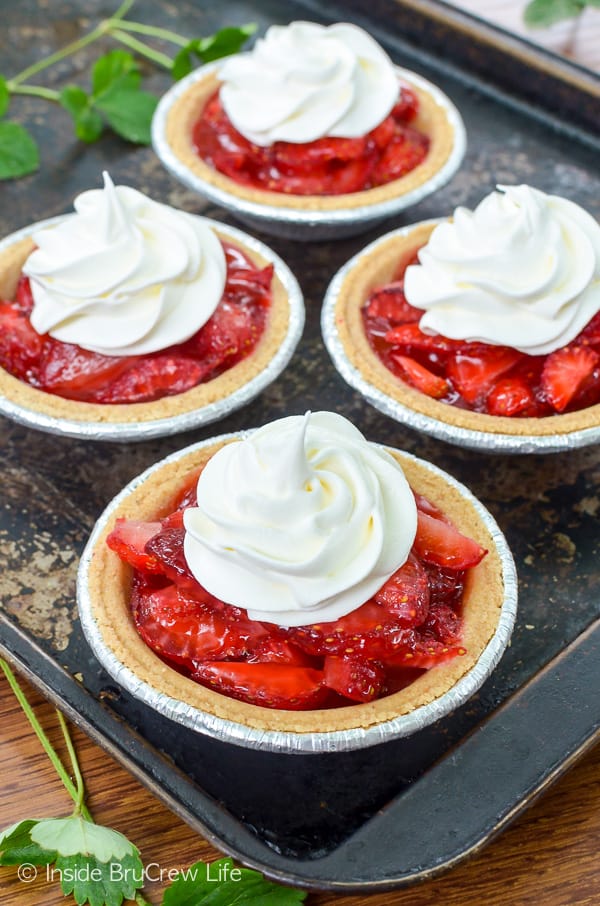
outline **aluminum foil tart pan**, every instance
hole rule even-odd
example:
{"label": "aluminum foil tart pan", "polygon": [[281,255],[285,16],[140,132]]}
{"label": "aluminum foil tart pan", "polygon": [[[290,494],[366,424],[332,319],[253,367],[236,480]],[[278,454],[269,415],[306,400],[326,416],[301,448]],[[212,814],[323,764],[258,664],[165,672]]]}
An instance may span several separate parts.
{"label": "aluminum foil tart pan", "polygon": [[[517,611],[517,577],[514,561],[504,536],[490,513],[468,489],[438,467],[408,454],[401,455],[423,469],[435,479],[442,479],[447,487],[456,491],[468,507],[472,507],[491,538],[497,554],[497,564],[503,586],[503,592],[496,629],[475,664],[445,693],[432,701],[398,717],[364,728],[318,732],[290,732],[277,729],[259,729],[216,716],[160,691],[155,683],[144,680],[115,654],[115,629],[103,627],[95,612],[90,580],[94,550],[111,525],[115,512],[133,492],[158,472],[166,468],[170,470],[182,460],[205,447],[246,436],[252,432],[241,432],[206,440],[175,453],[155,464],[130,482],[109,504],[95,525],[81,558],[77,580],[77,595],[80,618],[84,634],[95,656],[117,684],[160,714],[183,726],[216,739],[244,747],[280,753],[317,753],[356,750],[413,734],[448,714],[463,704],[481,687],[500,659],[510,639]],[[162,675],[171,668],[161,665]]]}
{"label": "aluminum foil tart pan", "polygon": [[[305,318],[304,299],[299,284],[291,270],[279,256],[264,243],[240,230],[212,219],[198,217],[206,224],[220,233],[224,238],[240,245],[257,254],[274,266],[274,274],[279,280],[287,296],[289,307],[287,329],[283,340],[263,369],[245,383],[220,398],[206,404],[170,415],[149,419],[124,421],[110,420],[110,415],[101,421],[60,416],[36,409],[10,396],[0,388],[0,414],[28,427],[49,433],[90,440],[124,442],[145,440],[190,430],[215,422],[247,404],[258,395],[278,377],[290,361],[302,334]],[[35,231],[61,222],[74,215],[69,214],[32,224],[0,241],[0,254],[10,246],[31,236]],[[166,409],[168,400],[178,400],[177,396],[164,398]],[[110,405],[106,413],[116,408]]]}
{"label": "aluminum foil tart pan", "polygon": [[[448,410],[448,420],[413,408],[375,384],[371,372],[361,368],[357,358],[352,361],[340,334],[340,323],[344,316],[337,311],[344,283],[350,284],[358,267],[371,257],[375,258],[382,248],[397,238],[401,240],[415,229],[442,222],[436,219],[402,227],[381,236],[355,255],[335,274],[326,291],[321,314],[321,327],[323,339],[334,365],[343,379],[372,405],[385,415],[416,430],[452,444],[476,450],[498,453],[528,454],[533,453],[553,453],[600,443],[600,410],[597,418],[598,424],[590,424],[575,430],[565,430],[560,421],[567,416],[555,415],[544,418],[546,433],[531,433],[523,428],[534,419],[513,419],[515,433],[504,433],[454,424],[451,419],[456,411],[453,406],[435,402],[440,411]],[[491,420],[493,416],[482,416],[480,420]],[[401,379],[394,379],[400,385]]]}
{"label": "aluminum foil tart pan", "polygon": [[152,125],[152,141],[155,152],[167,170],[187,187],[230,211],[239,220],[267,234],[302,241],[339,239],[363,233],[418,202],[445,185],[460,167],[466,150],[466,130],[462,119],[456,107],[438,87],[416,73],[395,66],[399,79],[404,78],[428,93],[443,110],[454,135],[453,147],[445,162],[427,181],[404,193],[374,203],[334,210],[300,209],[285,203],[285,195],[281,195],[282,203],[274,205],[243,198],[221,186],[214,184],[192,169],[175,153],[167,137],[167,123],[172,107],[196,84],[217,71],[217,65],[209,64],[196,70],[174,85],[162,98],[155,112]]}

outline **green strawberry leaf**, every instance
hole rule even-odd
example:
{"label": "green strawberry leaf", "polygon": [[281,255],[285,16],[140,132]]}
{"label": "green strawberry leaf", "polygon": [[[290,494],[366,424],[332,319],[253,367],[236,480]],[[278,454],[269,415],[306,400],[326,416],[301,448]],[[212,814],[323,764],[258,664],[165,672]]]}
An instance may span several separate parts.
{"label": "green strawberry leaf", "polygon": [[70,856],[80,854],[95,856],[99,861],[108,862],[113,858],[118,860],[132,854],[138,854],[137,848],[121,833],[86,820],[78,815],[66,818],[40,820],[31,832],[31,839],[43,847],[56,850],[60,856]]}
{"label": "green strawberry leaf", "polygon": [[256,24],[252,23],[239,27],[227,27],[223,28],[210,37],[197,39],[195,51],[203,62],[207,63],[226,56],[237,53],[250,36],[254,34],[257,28]]}
{"label": "green strawberry leaf", "polygon": [[76,854],[71,856],[60,856],[56,859],[55,870],[60,880],[62,892],[66,896],[72,894],[79,906],[89,902],[90,906],[121,906],[123,899],[131,900],[135,898],[136,892],[144,884],[144,867],[138,855],[128,855],[120,859],[104,863],[91,855]]}
{"label": "green strawberry leaf", "polygon": [[27,819],[12,825],[0,834],[0,865],[18,865],[26,863],[37,865],[45,865],[54,862],[56,858],[56,851],[43,849],[33,842],[30,835],[31,830],[39,823],[37,819]]}
{"label": "green strawberry leaf", "polygon": [[1,121],[0,126],[0,180],[20,177],[31,173],[37,170],[39,166],[39,152],[37,144],[27,130],[19,124],[11,122]]}
{"label": "green strawberry leaf", "polygon": [[75,133],[80,140],[91,143],[97,140],[103,131],[104,125],[102,118],[93,107],[93,99],[81,88],[72,85],[67,87],[60,92],[59,101],[62,107],[70,113],[74,121]]}
{"label": "green strawberry leaf", "polygon": [[192,40],[179,51],[174,58],[171,73],[174,80],[178,80],[192,71],[194,64],[191,56],[197,57],[200,63],[208,63],[232,54],[238,53],[243,45],[257,29],[256,24],[252,23],[239,27],[224,27],[211,36]]}
{"label": "green strawberry leaf", "polygon": [[137,889],[142,887],[144,882],[144,869],[137,848],[121,833],[86,820],[79,816],[65,818],[41,820],[30,831],[31,839],[42,847],[56,852],[55,871],[61,882],[61,889],[65,895],[73,894],[78,905],[89,902],[91,906],[120,906],[124,898],[132,900]]}
{"label": "green strawberry leaf", "polygon": [[171,76],[176,82],[190,73],[194,67],[192,59],[192,54],[195,42],[191,41],[180,50],[174,57],[171,69]]}
{"label": "green strawberry leaf", "polygon": [[581,13],[586,3],[586,0],[532,0],[525,8],[524,13],[524,20],[527,25],[533,28],[550,26],[560,21],[577,16]]}
{"label": "green strawberry leaf", "polygon": [[60,102],[61,106],[74,116],[78,115],[81,111],[90,106],[91,99],[85,91],[79,87],[74,85],[69,85],[60,92]]}
{"label": "green strawberry leaf", "polygon": [[305,900],[307,892],[284,887],[266,880],[259,872],[235,867],[231,859],[225,858],[209,864],[200,861],[180,873],[179,877],[168,887],[164,894],[162,906],[239,906],[295,906]]}
{"label": "green strawberry leaf", "polygon": [[127,87],[134,88],[139,87],[141,77],[135,60],[131,53],[120,49],[115,49],[97,59],[92,69],[92,92],[94,96],[99,96],[111,88],[119,85],[124,88],[123,82]]}
{"label": "green strawberry leaf", "polygon": [[124,88],[108,92],[96,99],[95,105],[104,115],[111,128],[121,137],[131,142],[143,144],[151,144],[151,122],[158,100],[155,96],[145,91]]}
{"label": "green strawberry leaf", "polygon": [[0,117],[3,116],[7,112],[10,100],[10,96],[6,80],[3,76],[0,75]]}

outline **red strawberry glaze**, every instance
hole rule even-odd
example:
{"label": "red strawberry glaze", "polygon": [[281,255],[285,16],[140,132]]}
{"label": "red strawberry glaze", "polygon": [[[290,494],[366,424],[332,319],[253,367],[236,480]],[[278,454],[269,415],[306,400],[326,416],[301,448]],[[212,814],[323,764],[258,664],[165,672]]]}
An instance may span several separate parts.
{"label": "red strawberry glaze", "polygon": [[171,666],[198,682],[231,697],[267,707],[295,710],[370,701],[398,690],[435,665],[465,653],[460,643],[462,631],[462,597],[467,571],[483,559],[486,551],[456,530],[439,509],[417,494],[418,533],[409,559],[373,596],[356,610],[333,622],[288,628],[249,619],[244,609],[228,605],[208,593],[190,573],[183,552],[183,511],[196,504],[191,483],[181,493],[178,509],[159,522],[143,523],[120,519],[107,539],[108,546],[133,568],[132,614],[139,634],[154,652]]}
{"label": "red strawberry glaze", "polygon": [[223,241],[227,264],[227,280],[222,298],[212,316],[200,330],[187,341],[147,355],[129,356],[106,356],[38,334],[31,325],[29,318],[33,303],[28,277],[21,277],[14,300],[0,302],[0,366],[17,378],[47,393],[82,402],[123,404],[152,401],[186,391],[219,375],[248,356],[256,345],[264,330],[271,301],[272,264],[260,269],[237,247]]}
{"label": "red strawberry glaze", "polygon": [[387,118],[368,134],[358,138],[338,138],[326,137],[307,143],[276,142],[266,147],[254,145],[236,130],[223,109],[218,92],[209,99],[193,130],[193,140],[197,154],[209,165],[241,185],[287,194],[304,195],[336,195],[356,192],[384,184],[404,176],[423,161],[429,149],[429,139],[409,124],[416,116],[418,109],[418,96],[409,88],[403,86],[397,103]]}
{"label": "red strawberry glaze", "polygon": [[410,385],[426,395],[457,407],[496,416],[519,417],[539,417],[580,410],[600,402],[600,313],[596,315],[571,343],[547,355],[531,356],[509,347],[450,339],[438,334],[430,335],[422,332],[418,324],[423,312],[408,304],[403,289],[404,268],[419,261],[414,256],[388,285],[374,289],[362,310],[363,325],[371,348],[389,370]]}

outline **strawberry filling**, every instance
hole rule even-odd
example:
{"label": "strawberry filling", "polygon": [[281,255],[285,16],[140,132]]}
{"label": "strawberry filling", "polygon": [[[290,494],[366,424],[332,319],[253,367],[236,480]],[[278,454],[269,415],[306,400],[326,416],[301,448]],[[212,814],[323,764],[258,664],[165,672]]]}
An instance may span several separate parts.
{"label": "strawberry filling", "polygon": [[420,164],[426,156],[429,148],[429,139],[410,124],[418,112],[418,98],[410,88],[403,86],[397,103],[387,118],[368,134],[358,138],[325,137],[305,143],[276,142],[266,147],[255,145],[237,131],[222,107],[218,92],[209,99],[193,129],[193,141],[197,154],[208,164],[239,184],[286,194],[305,195],[336,195],[356,192],[384,184],[400,178]]}
{"label": "strawberry filling", "polygon": [[223,241],[227,265],[227,280],[222,298],[209,320],[187,341],[147,355],[125,356],[106,356],[36,333],[29,320],[33,302],[29,280],[22,275],[13,301],[0,301],[0,366],[17,378],[45,392],[69,399],[86,402],[122,404],[152,401],[184,392],[219,375],[247,357],[255,347],[264,331],[271,301],[272,265],[260,269],[238,248]]}
{"label": "strawberry filling", "polygon": [[191,574],[184,555],[183,509],[195,505],[196,474],[180,495],[178,508],[164,519],[147,523],[119,519],[106,542],[133,570],[131,606],[134,623],[142,639],[161,659],[197,682],[230,697],[265,707],[291,710],[325,708],[371,701],[404,688],[428,669],[466,652],[462,645],[462,599],[468,570],[481,561],[487,551],[459,532],[436,506],[417,494],[418,525],[415,543],[408,559],[367,602],[337,621],[288,628],[249,619],[245,610],[223,602],[206,591]]}
{"label": "strawberry filling", "polygon": [[583,409],[600,402],[600,313],[596,315],[570,344],[546,355],[532,356],[509,347],[450,339],[438,334],[424,334],[417,325],[423,313],[409,304],[403,292],[403,272],[409,264],[418,263],[415,256],[404,265],[391,283],[374,290],[362,310],[363,323],[371,348],[390,371],[415,389],[432,398],[464,409],[496,416],[521,417],[540,417]]}

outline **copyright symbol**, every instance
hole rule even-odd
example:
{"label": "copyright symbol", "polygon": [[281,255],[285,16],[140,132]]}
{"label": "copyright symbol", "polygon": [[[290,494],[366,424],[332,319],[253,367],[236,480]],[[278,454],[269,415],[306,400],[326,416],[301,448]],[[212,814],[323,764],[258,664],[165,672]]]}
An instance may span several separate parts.
{"label": "copyright symbol", "polygon": [[22,863],[18,869],[18,877],[21,882],[26,883],[30,883],[36,880],[38,872],[36,866],[30,863]]}

